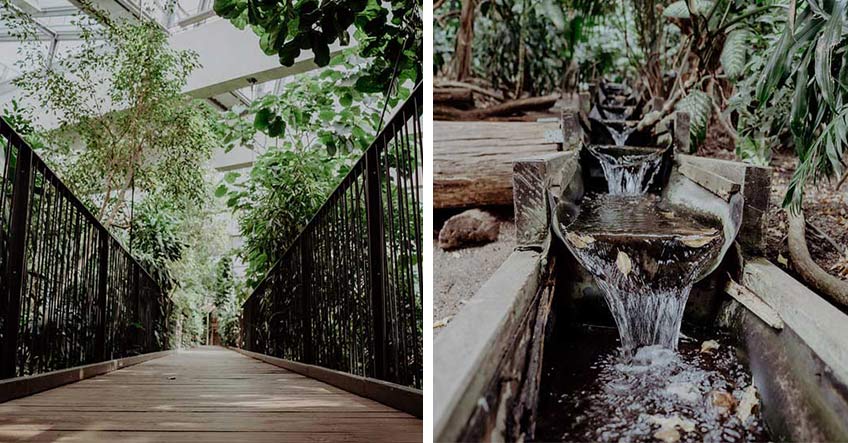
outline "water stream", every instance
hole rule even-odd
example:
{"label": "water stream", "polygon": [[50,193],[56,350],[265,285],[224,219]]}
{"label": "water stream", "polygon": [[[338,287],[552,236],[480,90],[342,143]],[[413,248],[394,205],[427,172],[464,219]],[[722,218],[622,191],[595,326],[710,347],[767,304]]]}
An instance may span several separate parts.
{"label": "water stream", "polygon": [[597,146],[589,146],[589,151],[600,163],[608,185],[608,193],[615,195],[641,195],[646,193],[660,168],[663,151],[658,150],[647,154],[641,154],[614,156],[604,152],[603,147]]}
{"label": "water stream", "polygon": [[677,349],[681,321],[690,290],[697,277],[719,254],[723,236],[718,220],[710,220],[685,208],[671,205],[652,194],[629,196],[605,194],[590,194],[583,198],[578,217],[567,226],[562,226],[566,245],[582,265],[595,276],[617,325],[623,351],[631,356],[638,347],[657,345],[673,350]]}

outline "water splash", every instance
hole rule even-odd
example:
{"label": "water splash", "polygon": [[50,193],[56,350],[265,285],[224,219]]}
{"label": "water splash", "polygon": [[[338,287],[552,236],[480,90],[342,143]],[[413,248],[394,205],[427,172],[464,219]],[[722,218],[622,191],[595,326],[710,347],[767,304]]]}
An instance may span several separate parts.
{"label": "water splash", "polygon": [[581,210],[575,221],[561,230],[565,233],[565,244],[584,267],[594,275],[617,325],[624,353],[630,354],[638,347],[656,345],[676,350],[685,306],[691,289],[696,279],[719,254],[723,236],[715,221],[708,220],[682,207],[668,205],[655,195],[635,197],[598,194],[587,196],[581,205]]}
{"label": "water splash", "polygon": [[598,147],[590,146],[588,151],[599,160],[608,185],[608,193],[615,195],[641,195],[646,193],[659,170],[659,166],[662,160],[662,151],[645,154],[614,156],[601,151]]}
{"label": "water splash", "polygon": [[747,418],[743,419],[740,412],[745,394],[751,385],[751,377],[739,362],[732,347],[722,343],[718,349],[708,353],[700,352],[699,342],[686,342],[679,353],[657,346],[640,347],[632,357],[622,356],[613,350],[604,331],[583,332],[571,329],[568,334],[580,338],[584,347],[588,340],[596,347],[591,360],[581,354],[579,361],[592,361],[586,369],[574,369],[572,359],[547,363],[543,383],[549,383],[554,375],[566,371],[579,381],[546,386],[545,395],[556,396],[544,399],[540,411],[542,418],[536,437],[542,440],[625,442],[655,442],[672,433],[682,442],[740,442],[769,441],[758,408]]}

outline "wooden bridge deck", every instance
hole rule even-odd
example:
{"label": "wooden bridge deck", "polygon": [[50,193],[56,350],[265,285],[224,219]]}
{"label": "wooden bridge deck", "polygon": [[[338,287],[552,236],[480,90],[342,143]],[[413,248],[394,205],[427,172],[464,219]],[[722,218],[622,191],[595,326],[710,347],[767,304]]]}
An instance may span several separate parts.
{"label": "wooden bridge deck", "polygon": [[0,404],[0,441],[51,442],[193,442],[369,441],[420,441],[422,437],[422,421],[410,415],[326,384],[223,348],[211,347],[176,353],[104,375],[23,398]]}

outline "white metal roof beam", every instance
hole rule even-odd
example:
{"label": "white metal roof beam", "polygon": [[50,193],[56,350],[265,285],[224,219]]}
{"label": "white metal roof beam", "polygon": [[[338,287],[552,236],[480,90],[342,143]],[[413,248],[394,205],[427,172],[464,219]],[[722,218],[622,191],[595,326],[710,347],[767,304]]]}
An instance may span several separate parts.
{"label": "white metal roof beam", "polygon": [[[259,39],[250,29],[240,30],[234,27],[228,20],[214,19],[200,25],[175,34],[170,37],[170,47],[177,49],[191,50],[197,53],[202,67],[193,72],[184,91],[189,95],[199,98],[208,98],[251,85],[253,83],[262,83],[302,73],[318,68],[313,61],[314,56],[311,51],[304,51],[292,67],[281,66],[277,57],[267,55],[260,49]],[[343,48],[337,44],[330,47],[331,57],[339,53]]]}

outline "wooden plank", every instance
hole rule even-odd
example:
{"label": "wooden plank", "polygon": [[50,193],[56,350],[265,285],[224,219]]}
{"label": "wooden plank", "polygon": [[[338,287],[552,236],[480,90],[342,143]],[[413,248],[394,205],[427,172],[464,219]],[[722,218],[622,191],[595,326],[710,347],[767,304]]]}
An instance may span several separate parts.
{"label": "wooden plank", "polygon": [[732,280],[728,280],[727,284],[725,288],[725,292],[739,302],[759,318],[771,327],[779,330],[783,330],[784,324],[778,313],[749,289],[739,284]]}
{"label": "wooden plank", "polygon": [[726,201],[729,201],[731,196],[739,192],[741,188],[740,183],[731,181],[723,176],[706,169],[702,168],[691,163],[684,163],[679,166],[680,173]]}
{"label": "wooden plank", "polygon": [[513,200],[512,187],[513,162],[518,159],[557,151],[558,145],[545,138],[545,131],[559,130],[559,122],[451,122],[435,121],[434,129],[434,207],[439,208],[473,207],[487,205],[511,205]]}
{"label": "wooden plank", "polygon": [[232,349],[243,354],[267,363],[305,375],[309,377],[337,387],[360,396],[372,399],[396,409],[413,415],[418,418],[423,418],[423,391],[376,379],[358,376],[317,366],[278,358],[241,349],[233,348]]}
{"label": "wooden plank", "polygon": [[205,442],[352,441],[422,441],[422,422],[411,415],[324,383],[222,348],[205,347],[186,352],[181,352],[70,385],[0,404],[0,441],[52,442],[57,441]]}

